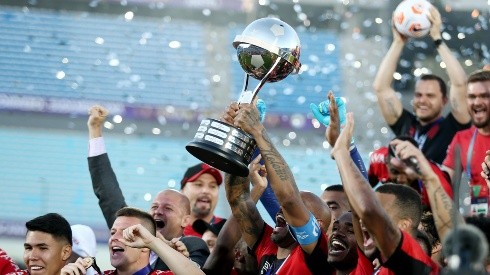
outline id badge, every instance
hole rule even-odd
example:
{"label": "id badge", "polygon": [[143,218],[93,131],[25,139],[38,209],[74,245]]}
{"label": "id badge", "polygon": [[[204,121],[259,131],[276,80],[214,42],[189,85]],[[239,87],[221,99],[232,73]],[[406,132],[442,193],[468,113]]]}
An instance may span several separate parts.
{"label": "id badge", "polygon": [[479,215],[487,216],[488,214],[488,198],[484,197],[480,197],[478,198],[472,198],[471,201],[471,209],[470,207],[471,215],[474,216],[481,216]]}

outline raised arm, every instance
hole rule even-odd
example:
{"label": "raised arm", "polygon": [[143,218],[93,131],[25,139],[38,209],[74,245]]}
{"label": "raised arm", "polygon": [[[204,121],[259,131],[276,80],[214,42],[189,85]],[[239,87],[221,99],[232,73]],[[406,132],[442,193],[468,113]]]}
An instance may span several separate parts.
{"label": "raised arm", "polygon": [[230,205],[232,213],[238,223],[244,240],[250,248],[253,248],[260,237],[265,225],[265,223],[258,210],[255,203],[250,196],[249,183],[249,179],[246,177],[241,177],[229,174],[225,174],[225,189],[228,201]]}
{"label": "raised arm", "polygon": [[124,229],[123,234],[123,239],[119,239],[119,241],[128,246],[138,248],[148,248],[155,252],[161,260],[162,259],[172,272],[176,275],[182,274],[183,275],[204,274],[196,264],[176,250],[171,247],[165,242],[159,238],[151,234],[145,227],[140,224],[136,224]]}
{"label": "raised arm", "polygon": [[[401,160],[407,160],[410,158],[414,158],[417,160],[419,171],[419,175],[409,167],[405,165],[405,173],[413,175],[421,180],[427,192],[435,223],[440,239],[443,240],[448,233],[453,227],[454,204],[451,198],[443,187],[439,178],[428,161],[420,150],[408,141],[395,140],[394,140],[389,144],[395,148],[395,154],[397,154]],[[397,159],[392,159],[390,164],[402,167],[404,164]],[[460,224],[465,223],[463,218],[457,211]]]}
{"label": "raised arm", "polygon": [[379,105],[383,116],[388,125],[394,125],[395,123],[401,115],[403,110],[403,106],[400,99],[397,96],[395,91],[392,86],[393,76],[396,70],[398,62],[407,39],[407,38],[403,36],[392,26],[393,37],[393,41],[389,49],[379,67],[373,83],[373,89],[375,90]]}
{"label": "raised arm", "polygon": [[[310,108],[316,119],[327,127],[325,131],[325,137],[330,146],[333,148],[342,128],[345,124],[346,112],[346,105],[342,99],[338,97],[335,97],[331,91],[327,95],[327,100],[320,103],[318,106],[312,103],[310,104]],[[354,142],[352,141],[349,148],[351,157],[354,162],[360,171],[365,177],[367,180],[368,176],[367,170]]]}
{"label": "raised arm", "polygon": [[105,146],[102,137],[102,126],[109,112],[103,106],[95,105],[89,111],[89,116],[87,124],[89,133],[89,151],[88,164],[94,192],[99,201],[99,205],[102,211],[108,227],[111,228],[114,222],[116,212],[127,205],[121,190],[107,154],[105,150]]}
{"label": "raised arm", "polygon": [[[446,66],[446,70],[450,80],[449,100],[451,108],[451,112],[457,121],[462,124],[470,123],[470,117],[466,103],[466,85],[467,77],[465,72],[460,63],[445,43],[439,42],[435,45],[438,53],[441,57]],[[442,22],[440,13],[433,5],[430,9],[429,19],[431,23],[430,35],[433,41],[442,41],[441,32]]]}
{"label": "raised arm", "polygon": [[356,166],[352,160],[349,153],[349,146],[353,131],[354,123],[353,114],[348,112],[346,125],[341,133],[332,151],[332,155],[335,159],[339,170],[345,191],[352,209],[362,221],[381,252],[383,259],[388,259],[393,253],[400,242],[401,238],[401,232],[391,220],[381,205],[369,183]]}
{"label": "raised arm", "polygon": [[[215,247],[209,256],[203,268],[206,274],[230,274],[230,270],[232,269],[234,262],[234,248],[235,246],[242,236],[240,226],[235,217],[231,215],[224,224],[217,238]],[[267,181],[264,174],[258,174],[262,166],[257,162],[261,159],[258,158],[253,160],[249,166],[252,184],[251,197],[256,204],[267,185]]]}
{"label": "raised arm", "polygon": [[[325,131],[325,137],[330,146],[334,147],[337,140],[340,134],[341,128],[345,126],[346,114],[346,110],[345,105],[341,99],[339,102],[340,104],[337,103],[338,99],[334,97],[333,93],[329,92],[327,96],[328,98],[324,105],[328,105],[328,112],[316,112],[317,107],[309,105],[317,119],[323,121],[323,124],[327,127]],[[360,224],[359,217],[353,208],[351,206],[353,228],[357,244],[360,249],[363,249],[364,245],[364,241],[362,229]],[[355,146],[351,144],[349,147],[351,158],[363,176],[367,179],[367,172],[363,162]]]}
{"label": "raised arm", "polygon": [[[269,181],[274,192],[283,210],[285,218],[288,224],[293,227],[301,227],[307,225],[311,218],[311,214],[306,207],[303,202],[291,171],[286,162],[271,141],[264,127],[259,120],[259,114],[257,109],[254,104],[241,104],[237,115],[234,121],[235,125],[253,136],[260,150],[263,159],[264,159]],[[300,244],[305,252],[310,254],[316,246],[318,239],[308,244]]]}

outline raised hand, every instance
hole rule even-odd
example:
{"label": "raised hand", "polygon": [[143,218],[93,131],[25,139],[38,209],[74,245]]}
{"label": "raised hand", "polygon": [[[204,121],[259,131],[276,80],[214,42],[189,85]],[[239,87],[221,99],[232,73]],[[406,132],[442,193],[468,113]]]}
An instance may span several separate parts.
{"label": "raised hand", "polygon": [[[341,121],[337,101],[334,97],[332,92],[329,92],[328,96],[329,100],[328,99],[329,103],[328,107],[330,115],[330,122],[326,129],[325,135],[326,139],[333,148],[337,139],[340,134],[342,121]],[[343,104],[342,112],[343,124],[345,124],[345,118],[346,114],[345,105]]]}
{"label": "raised hand", "polygon": [[119,241],[128,246],[136,248],[150,248],[151,243],[155,241],[156,237],[148,231],[145,227],[140,224],[136,224],[138,225],[133,225],[123,230],[123,239],[119,239]]}
{"label": "raised hand", "polygon": [[333,93],[329,92],[327,100],[320,103],[318,106],[312,103],[310,105],[310,109],[317,120],[321,123],[328,127],[331,122],[331,116],[335,114],[332,114],[332,111],[336,111],[337,114],[340,121],[340,125],[342,126],[345,124],[346,110],[344,101],[339,97],[333,97]]}
{"label": "raised hand", "polygon": [[338,137],[332,150],[331,153],[332,158],[334,158],[336,153],[344,149],[349,150],[353,134],[354,124],[354,120],[353,113],[349,112],[346,116],[346,123],[343,129]]}
{"label": "raised hand", "polygon": [[395,168],[401,169],[405,172],[408,178],[413,179],[423,178],[433,174],[433,171],[428,161],[423,154],[422,151],[410,142],[396,139],[392,141],[391,140],[390,145],[394,150],[396,157],[391,159],[390,162]]}
{"label": "raised hand", "polygon": [[93,258],[89,257],[84,258],[80,257],[73,263],[69,263],[62,268],[60,272],[61,275],[79,275],[86,274],[88,268],[91,267],[93,263]]}
{"label": "raised hand", "polygon": [[432,39],[436,40],[441,38],[441,33],[442,23],[441,16],[438,10],[433,6],[431,6],[429,10],[428,18],[431,23],[430,31],[429,33],[432,38]]}
{"label": "raised hand", "polygon": [[107,109],[104,107],[100,105],[94,105],[88,110],[89,118],[87,124],[90,127],[101,127],[109,113]]}
{"label": "raised hand", "polygon": [[186,257],[189,258],[189,252],[185,244],[181,241],[180,242],[180,238],[175,238],[168,242],[170,247],[171,247]]}
{"label": "raised hand", "polygon": [[264,165],[260,163],[261,157],[260,153],[255,159],[250,162],[249,167],[249,175],[252,185],[260,187],[261,189],[265,189],[266,188],[268,183],[267,178],[267,173],[266,169]]}
{"label": "raised hand", "polygon": [[392,18],[392,26],[393,42],[400,42],[404,44],[407,42],[409,38],[406,36],[402,34],[398,31],[394,25],[394,21],[398,19],[393,15]]}
{"label": "raised hand", "polygon": [[229,124],[232,125],[234,124],[234,119],[236,116],[239,108],[239,104],[236,102],[232,102],[225,110],[223,114],[221,116],[220,120]]}
{"label": "raised hand", "polygon": [[234,126],[240,128],[244,131],[254,136],[261,133],[263,126],[260,121],[260,114],[256,106],[256,102],[249,104],[243,103],[239,105],[239,109],[236,116],[234,120]]}
{"label": "raised hand", "polygon": [[99,137],[102,135],[102,126],[105,121],[105,120],[109,113],[107,109],[104,107],[99,105],[95,105],[90,108],[88,112],[89,116],[87,123],[90,138],[94,138]]}
{"label": "raised hand", "polygon": [[481,175],[485,180],[487,184],[487,185],[490,189],[490,150],[486,152],[486,155],[483,162],[482,163],[482,170]]}

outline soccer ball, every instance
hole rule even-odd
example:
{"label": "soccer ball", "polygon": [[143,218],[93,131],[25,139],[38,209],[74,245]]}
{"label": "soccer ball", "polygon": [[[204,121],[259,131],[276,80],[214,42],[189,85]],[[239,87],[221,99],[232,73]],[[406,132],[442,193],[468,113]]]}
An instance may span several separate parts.
{"label": "soccer ball", "polygon": [[428,18],[429,10],[431,5],[428,1],[422,0],[404,0],[399,4],[395,10],[393,15],[394,25],[398,32],[400,32],[402,35],[414,38],[419,38],[424,36],[428,34],[430,30],[431,23]]}

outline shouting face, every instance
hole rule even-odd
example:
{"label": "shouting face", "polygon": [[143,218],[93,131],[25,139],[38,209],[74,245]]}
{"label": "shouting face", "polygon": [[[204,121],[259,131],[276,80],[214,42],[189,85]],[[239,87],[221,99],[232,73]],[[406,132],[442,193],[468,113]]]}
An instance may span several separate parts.
{"label": "shouting face", "polygon": [[468,84],[467,95],[467,103],[468,107],[472,120],[473,124],[478,128],[486,130],[488,132],[490,132],[490,81],[486,81],[484,82],[476,82]]}
{"label": "shouting face", "polygon": [[175,190],[164,190],[157,194],[152,204],[149,212],[155,221],[157,226],[157,230],[168,240],[182,236],[183,230],[189,223],[189,201],[185,195]]}
{"label": "shouting face", "polygon": [[334,221],[332,228],[332,233],[329,239],[328,250],[328,262],[337,269],[342,270],[349,270],[354,268],[357,264],[357,244],[352,221],[352,212],[346,212],[340,216],[337,220]]}
{"label": "shouting face", "polygon": [[192,215],[193,217],[202,219],[207,220],[213,215],[217,202],[218,198],[219,186],[214,176],[208,173],[204,173],[198,177],[195,181],[187,182],[182,189],[182,193],[186,195],[190,202]]}
{"label": "shouting face", "polygon": [[117,239],[123,239],[123,230],[133,225],[140,224],[141,220],[135,217],[129,217],[121,216],[117,217],[110,231],[111,236],[108,243],[109,247],[110,259],[111,265],[118,270],[125,271],[136,271],[140,269],[140,265],[145,262],[145,257],[147,262],[149,258],[149,252],[144,255],[141,248],[133,248],[125,245]]}

